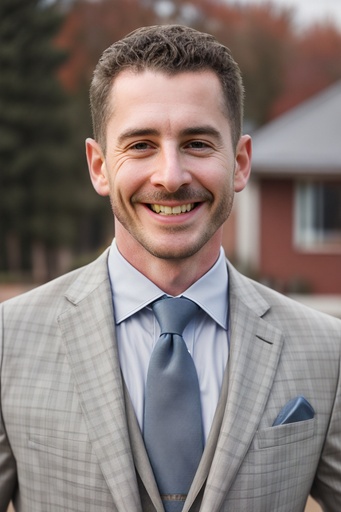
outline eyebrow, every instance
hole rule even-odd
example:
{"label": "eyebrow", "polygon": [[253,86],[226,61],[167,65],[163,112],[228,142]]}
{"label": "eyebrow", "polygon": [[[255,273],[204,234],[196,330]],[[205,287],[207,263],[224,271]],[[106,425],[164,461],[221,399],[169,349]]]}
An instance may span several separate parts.
{"label": "eyebrow", "polygon": [[[180,136],[184,137],[189,136],[206,135],[213,136],[218,142],[222,142],[222,136],[220,132],[216,129],[210,125],[201,125],[185,128],[180,131]],[[135,138],[145,137],[150,136],[160,136],[160,131],[156,129],[150,128],[135,128],[125,130],[118,138],[118,143],[121,144],[128,139]]]}
{"label": "eyebrow", "polygon": [[220,132],[216,129],[210,125],[202,125],[198,126],[195,126],[186,128],[179,133],[183,136],[208,135],[212,136],[220,142],[222,141],[222,136]]}
{"label": "eyebrow", "polygon": [[137,138],[149,136],[156,136],[160,134],[159,130],[148,128],[143,128],[139,129],[129,129],[123,132],[118,138],[118,143],[121,144],[128,139],[135,138]]}

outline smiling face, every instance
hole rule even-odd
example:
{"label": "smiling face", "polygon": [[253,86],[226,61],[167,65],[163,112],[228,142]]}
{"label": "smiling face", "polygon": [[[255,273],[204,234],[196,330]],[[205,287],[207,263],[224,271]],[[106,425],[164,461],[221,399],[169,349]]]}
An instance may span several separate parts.
{"label": "smiling face", "polygon": [[212,71],[185,72],[170,76],[160,72],[148,70],[137,73],[127,69],[121,72],[115,80],[111,93],[112,114],[108,123],[106,135],[106,155],[102,153],[100,146],[91,139],[87,139],[87,155],[91,178],[96,191],[102,195],[109,195],[115,217],[115,235],[119,250],[129,261],[148,255],[166,260],[182,260],[197,254],[215,261],[220,247],[222,225],[231,211],[234,192],[244,189],[250,170],[250,140],[247,135],[241,138],[235,151],[232,145],[230,128],[219,80]]}

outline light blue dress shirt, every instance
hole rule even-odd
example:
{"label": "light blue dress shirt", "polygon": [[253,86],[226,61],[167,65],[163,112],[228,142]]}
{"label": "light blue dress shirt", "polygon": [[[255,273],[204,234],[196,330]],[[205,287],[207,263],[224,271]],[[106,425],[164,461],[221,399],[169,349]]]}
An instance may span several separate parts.
{"label": "light blue dress shirt", "polygon": [[[150,304],[165,293],[124,259],[118,250],[114,239],[110,250],[108,263],[115,315],[117,341],[121,368],[141,430],[143,430],[144,393],[149,361],[154,346],[159,336],[160,329],[151,308]],[[212,423],[218,401],[229,351],[228,338],[228,273],[223,249],[221,249],[217,262],[210,270],[181,295],[190,299],[200,306],[200,311],[187,326],[183,334],[187,347],[193,358],[197,370],[200,388],[205,439],[207,439]]]}

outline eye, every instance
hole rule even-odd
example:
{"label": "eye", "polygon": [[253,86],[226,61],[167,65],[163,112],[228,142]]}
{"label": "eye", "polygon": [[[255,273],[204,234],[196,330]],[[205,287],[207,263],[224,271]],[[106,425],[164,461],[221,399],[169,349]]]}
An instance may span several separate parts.
{"label": "eye", "polygon": [[151,144],[147,142],[138,142],[130,146],[130,150],[131,149],[138,151],[145,151],[151,149]]}
{"label": "eye", "polygon": [[129,145],[126,150],[132,157],[139,158],[143,158],[148,157],[154,154],[156,148],[154,144],[152,142],[148,141],[136,141]]}
{"label": "eye", "polygon": [[197,140],[198,141],[192,141],[187,144],[187,147],[194,149],[205,149],[209,147],[205,142]]}
{"label": "eye", "polygon": [[213,147],[211,143],[206,141],[200,140],[192,140],[187,142],[184,146],[184,150],[185,150],[194,156],[208,156],[212,153],[213,149]]}

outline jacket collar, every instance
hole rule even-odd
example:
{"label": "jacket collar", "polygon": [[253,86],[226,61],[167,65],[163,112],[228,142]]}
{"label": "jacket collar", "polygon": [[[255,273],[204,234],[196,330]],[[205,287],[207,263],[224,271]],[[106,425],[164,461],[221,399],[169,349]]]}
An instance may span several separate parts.
{"label": "jacket collar", "polygon": [[121,373],[115,340],[114,317],[107,267],[107,251],[99,259],[75,274],[76,278],[66,293],[67,302],[63,311],[57,319],[64,340],[66,352],[91,443],[96,454],[104,477],[111,492],[116,509],[125,512],[142,512],[127,427]]}
{"label": "jacket collar", "polygon": [[231,329],[230,352],[227,370],[228,386],[226,407],[223,413],[222,424],[214,456],[208,477],[202,504],[202,510],[219,511],[225,498],[235,479],[242,463],[245,458],[257,429],[266,405],[276,373],[284,339],[282,332],[271,324],[268,319],[271,310],[270,306],[251,281],[239,273],[228,263],[230,282],[230,325]]}

